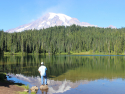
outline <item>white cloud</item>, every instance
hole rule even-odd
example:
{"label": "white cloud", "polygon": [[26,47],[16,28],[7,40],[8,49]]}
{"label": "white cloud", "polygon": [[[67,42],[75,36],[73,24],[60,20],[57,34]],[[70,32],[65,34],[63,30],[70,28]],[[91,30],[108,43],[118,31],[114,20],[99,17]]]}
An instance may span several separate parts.
{"label": "white cloud", "polygon": [[51,12],[56,13],[61,13],[66,14],[70,11],[68,10],[72,10],[70,9],[72,5],[72,1],[70,0],[62,0],[64,1],[60,0],[59,1],[56,5],[51,5],[53,6],[49,7],[43,11],[41,15],[40,16],[40,17],[47,13]]}

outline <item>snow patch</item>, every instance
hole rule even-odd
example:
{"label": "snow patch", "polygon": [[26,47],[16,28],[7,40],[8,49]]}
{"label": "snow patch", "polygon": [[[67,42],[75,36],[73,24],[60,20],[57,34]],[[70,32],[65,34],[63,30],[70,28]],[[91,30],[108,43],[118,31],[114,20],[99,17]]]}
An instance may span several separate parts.
{"label": "snow patch", "polygon": [[24,28],[21,28],[16,30],[18,32],[20,32],[24,30]]}
{"label": "snow patch", "polygon": [[37,27],[40,28],[44,26],[44,25],[41,24]]}
{"label": "snow patch", "polygon": [[45,21],[42,21],[41,24],[45,23]]}
{"label": "snow patch", "polygon": [[50,25],[50,22],[47,22],[48,25]]}
{"label": "snow patch", "polygon": [[51,26],[54,27],[52,26],[56,26],[56,24],[52,24]]}
{"label": "snow patch", "polygon": [[23,31],[31,25],[27,25],[29,26],[24,26],[26,27],[18,29],[15,31],[19,32]]}
{"label": "snow patch", "polygon": [[38,24],[38,28],[40,28],[44,26],[43,23],[45,23],[45,21],[42,21],[40,24],[39,26]]}
{"label": "snow patch", "polygon": [[48,19],[51,19],[55,17],[57,15],[54,13],[49,13],[50,15]]}
{"label": "snow patch", "polygon": [[56,16],[58,16],[60,20],[62,20],[64,23],[66,19],[67,20],[71,20],[72,18],[64,14],[59,14],[53,13],[49,13],[50,15],[48,19],[51,19],[55,17]]}
{"label": "snow patch", "polygon": [[111,24],[108,28],[116,29],[116,27],[112,25]]}
{"label": "snow patch", "polygon": [[70,26],[71,25],[66,22],[64,22],[65,27],[66,26]]}

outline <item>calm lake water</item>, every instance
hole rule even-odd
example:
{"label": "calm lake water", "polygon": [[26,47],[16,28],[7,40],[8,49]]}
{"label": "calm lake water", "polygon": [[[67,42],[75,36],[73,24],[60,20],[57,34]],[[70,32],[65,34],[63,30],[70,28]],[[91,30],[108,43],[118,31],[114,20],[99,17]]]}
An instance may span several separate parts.
{"label": "calm lake water", "polygon": [[30,87],[35,85],[36,86],[40,87],[41,83],[40,75],[39,74],[38,69],[40,65],[40,62],[43,61],[47,67],[48,85],[49,88],[48,91],[44,91],[38,90],[37,94],[46,94],[44,93],[51,94],[125,94],[125,88],[124,90],[125,84],[125,56],[121,55],[71,55],[63,55],[49,56],[45,56],[39,55],[33,56],[29,55],[31,56],[0,56],[0,71],[8,73],[13,78],[8,78],[8,80],[13,80],[17,82],[23,83],[30,86]]}

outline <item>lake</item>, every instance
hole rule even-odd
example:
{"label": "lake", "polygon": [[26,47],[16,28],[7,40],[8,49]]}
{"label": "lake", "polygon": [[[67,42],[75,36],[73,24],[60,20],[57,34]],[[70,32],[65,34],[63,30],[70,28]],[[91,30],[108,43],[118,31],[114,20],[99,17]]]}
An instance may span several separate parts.
{"label": "lake", "polygon": [[41,81],[38,69],[40,65],[40,62],[44,61],[46,68],[47,66],[47,73],[48,79],[47,83],[49,88],[48,91],[44,91],[38,90],[37,94],[41,94],[46,92],[48,94],[124,94],[125,92],[125,88],[124,90],[125,84],[125,56],[123,55],[55,55],[51,56],[35,55],[29,55],[27,56],[0,56],[0,71],[8,73],[11,77],[10,79],[8,76],[8,80],[14,80],[15,82],[19,82],[25,84],[25,85],[34,86],[34,85],[39,87],[41,85]]}

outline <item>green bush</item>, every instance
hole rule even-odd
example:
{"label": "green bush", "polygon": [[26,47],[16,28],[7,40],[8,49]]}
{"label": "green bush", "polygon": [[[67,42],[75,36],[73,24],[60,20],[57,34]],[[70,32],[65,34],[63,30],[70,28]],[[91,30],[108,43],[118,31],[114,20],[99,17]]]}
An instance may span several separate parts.
{"label": "green bush", "polygon": [[0,81],[4,81],[6,78],[6,74],[2,73],[0,73]]}

